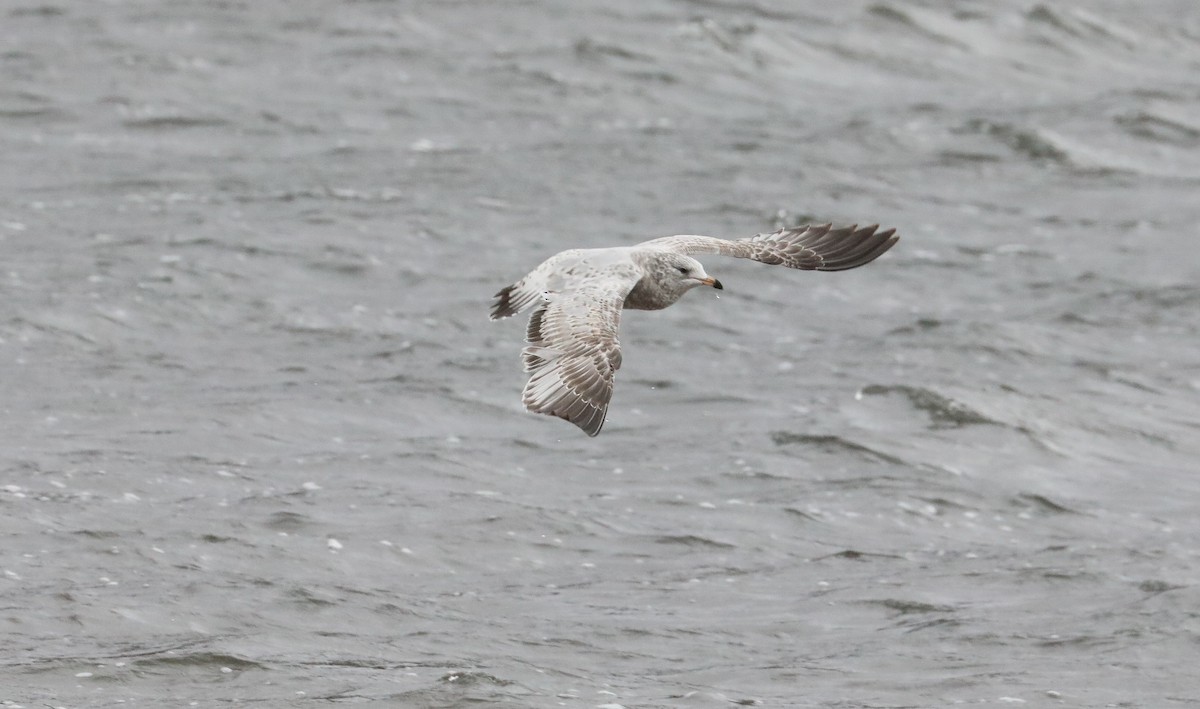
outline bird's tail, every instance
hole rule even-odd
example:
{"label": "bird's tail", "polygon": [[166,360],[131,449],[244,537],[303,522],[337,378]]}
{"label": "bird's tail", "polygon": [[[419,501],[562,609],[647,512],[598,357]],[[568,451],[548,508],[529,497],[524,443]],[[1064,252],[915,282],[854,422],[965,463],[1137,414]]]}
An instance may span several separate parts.
{"label": "bird's tail", "polygon": [[538,300],[539,293],[535,289],[525,288],[524,279],[515,284],[507,286],[499,291],[495,296],[491,308],[490,319],[496,320],[512,316],[527,308]]}

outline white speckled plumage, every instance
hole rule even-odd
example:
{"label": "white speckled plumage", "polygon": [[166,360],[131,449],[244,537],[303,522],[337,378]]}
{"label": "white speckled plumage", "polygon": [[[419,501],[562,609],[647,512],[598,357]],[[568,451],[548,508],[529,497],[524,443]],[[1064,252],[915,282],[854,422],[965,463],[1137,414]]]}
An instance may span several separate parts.
{"label": "white speckled plumage", "polygon": [[490,319],[506,318],[533,306],[521,359],[530,377],[522,397],[528,411],[565,418],[593,437],[601,431],[611,397],[614,377],[621,364],[618,330],[622,308],[653,310],[668,307],[693,288],[704,285],[722,288],[690,254],[720,254],[804,270],[846,270],[867,264],[888,250],[898,239],[893,230],[878,231],[878,226],[833,228],[828,224],[787,229],[735,241],[696,235],[669,236],[626,247],[566,250],[549,258],[522,279],[496,293]]}

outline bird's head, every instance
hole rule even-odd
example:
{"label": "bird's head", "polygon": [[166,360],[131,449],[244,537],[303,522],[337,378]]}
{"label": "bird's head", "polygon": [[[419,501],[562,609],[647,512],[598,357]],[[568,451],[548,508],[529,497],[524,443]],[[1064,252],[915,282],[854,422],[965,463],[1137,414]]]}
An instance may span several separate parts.
{"label": "bird's head", "polygon": [[710,286],[718,290],[722,290],[723,286],[720,281],[709,276],[700,262],[686,254],[668,254],[665,264],[666,270],[666,277],[672,281],[676,287],[686,290],[699,286]]}

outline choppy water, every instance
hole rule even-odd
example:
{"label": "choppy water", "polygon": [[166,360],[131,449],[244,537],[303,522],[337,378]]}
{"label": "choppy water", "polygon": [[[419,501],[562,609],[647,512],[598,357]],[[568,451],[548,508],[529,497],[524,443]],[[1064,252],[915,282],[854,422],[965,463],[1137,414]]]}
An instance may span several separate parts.
{"label": "choppy water", "polygon": [[[320,706],[374,702],[397,707],[684,707],[1197,706],[1200,623],[1200,12],[1194,2],[841,2],[626,0],[615,2],[106,2],[13,0],[0,7],[0,378],[1,701],[14,706]],[[665,313],[629,313],[622,327],[625,359],[608,425],[599,439],[519,408],[521,322],[487,323],[489,296],[561,247],[622,244],[676,232],[741,236],[806,219],[895,225],[904,237],[893,252],[860,271],[815,275],[708,257],[725,293],[695,293]]]}

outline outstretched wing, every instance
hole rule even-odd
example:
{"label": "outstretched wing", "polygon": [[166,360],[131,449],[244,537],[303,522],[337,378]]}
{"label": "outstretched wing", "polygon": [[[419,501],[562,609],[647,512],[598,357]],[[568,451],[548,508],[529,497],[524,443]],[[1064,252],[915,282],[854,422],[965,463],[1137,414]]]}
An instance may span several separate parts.
{"label": "outstretched wing", "polygon": [[728,240],[705,236],[687,235],[670,236],[647,241],[643,245],[689,254],[709,253],[750,259],[769,264],[779,264],[792,268],[807,270],[834,271],[853,269],[873,261],[893,246],[899,238],[894,229],[878,231],[878,224],[859,229],[854,225],[835,229],[829,224],[797,227],[737,240]]}
{"label": "outstretched wing", "polygon": [[542,294],[542,302],[532,313],[527,328],[527,345],[521,353],[525,369],[532,374],[523,392],[523,402],[527,410],[536,413],[557,416],[577,425],[590,436],[596,436],[603,426],[612,393],[615,373],[621,365],[621,353],[617,333],[624,299],[642,275],[631,266],[607,270],[570,291]]}

